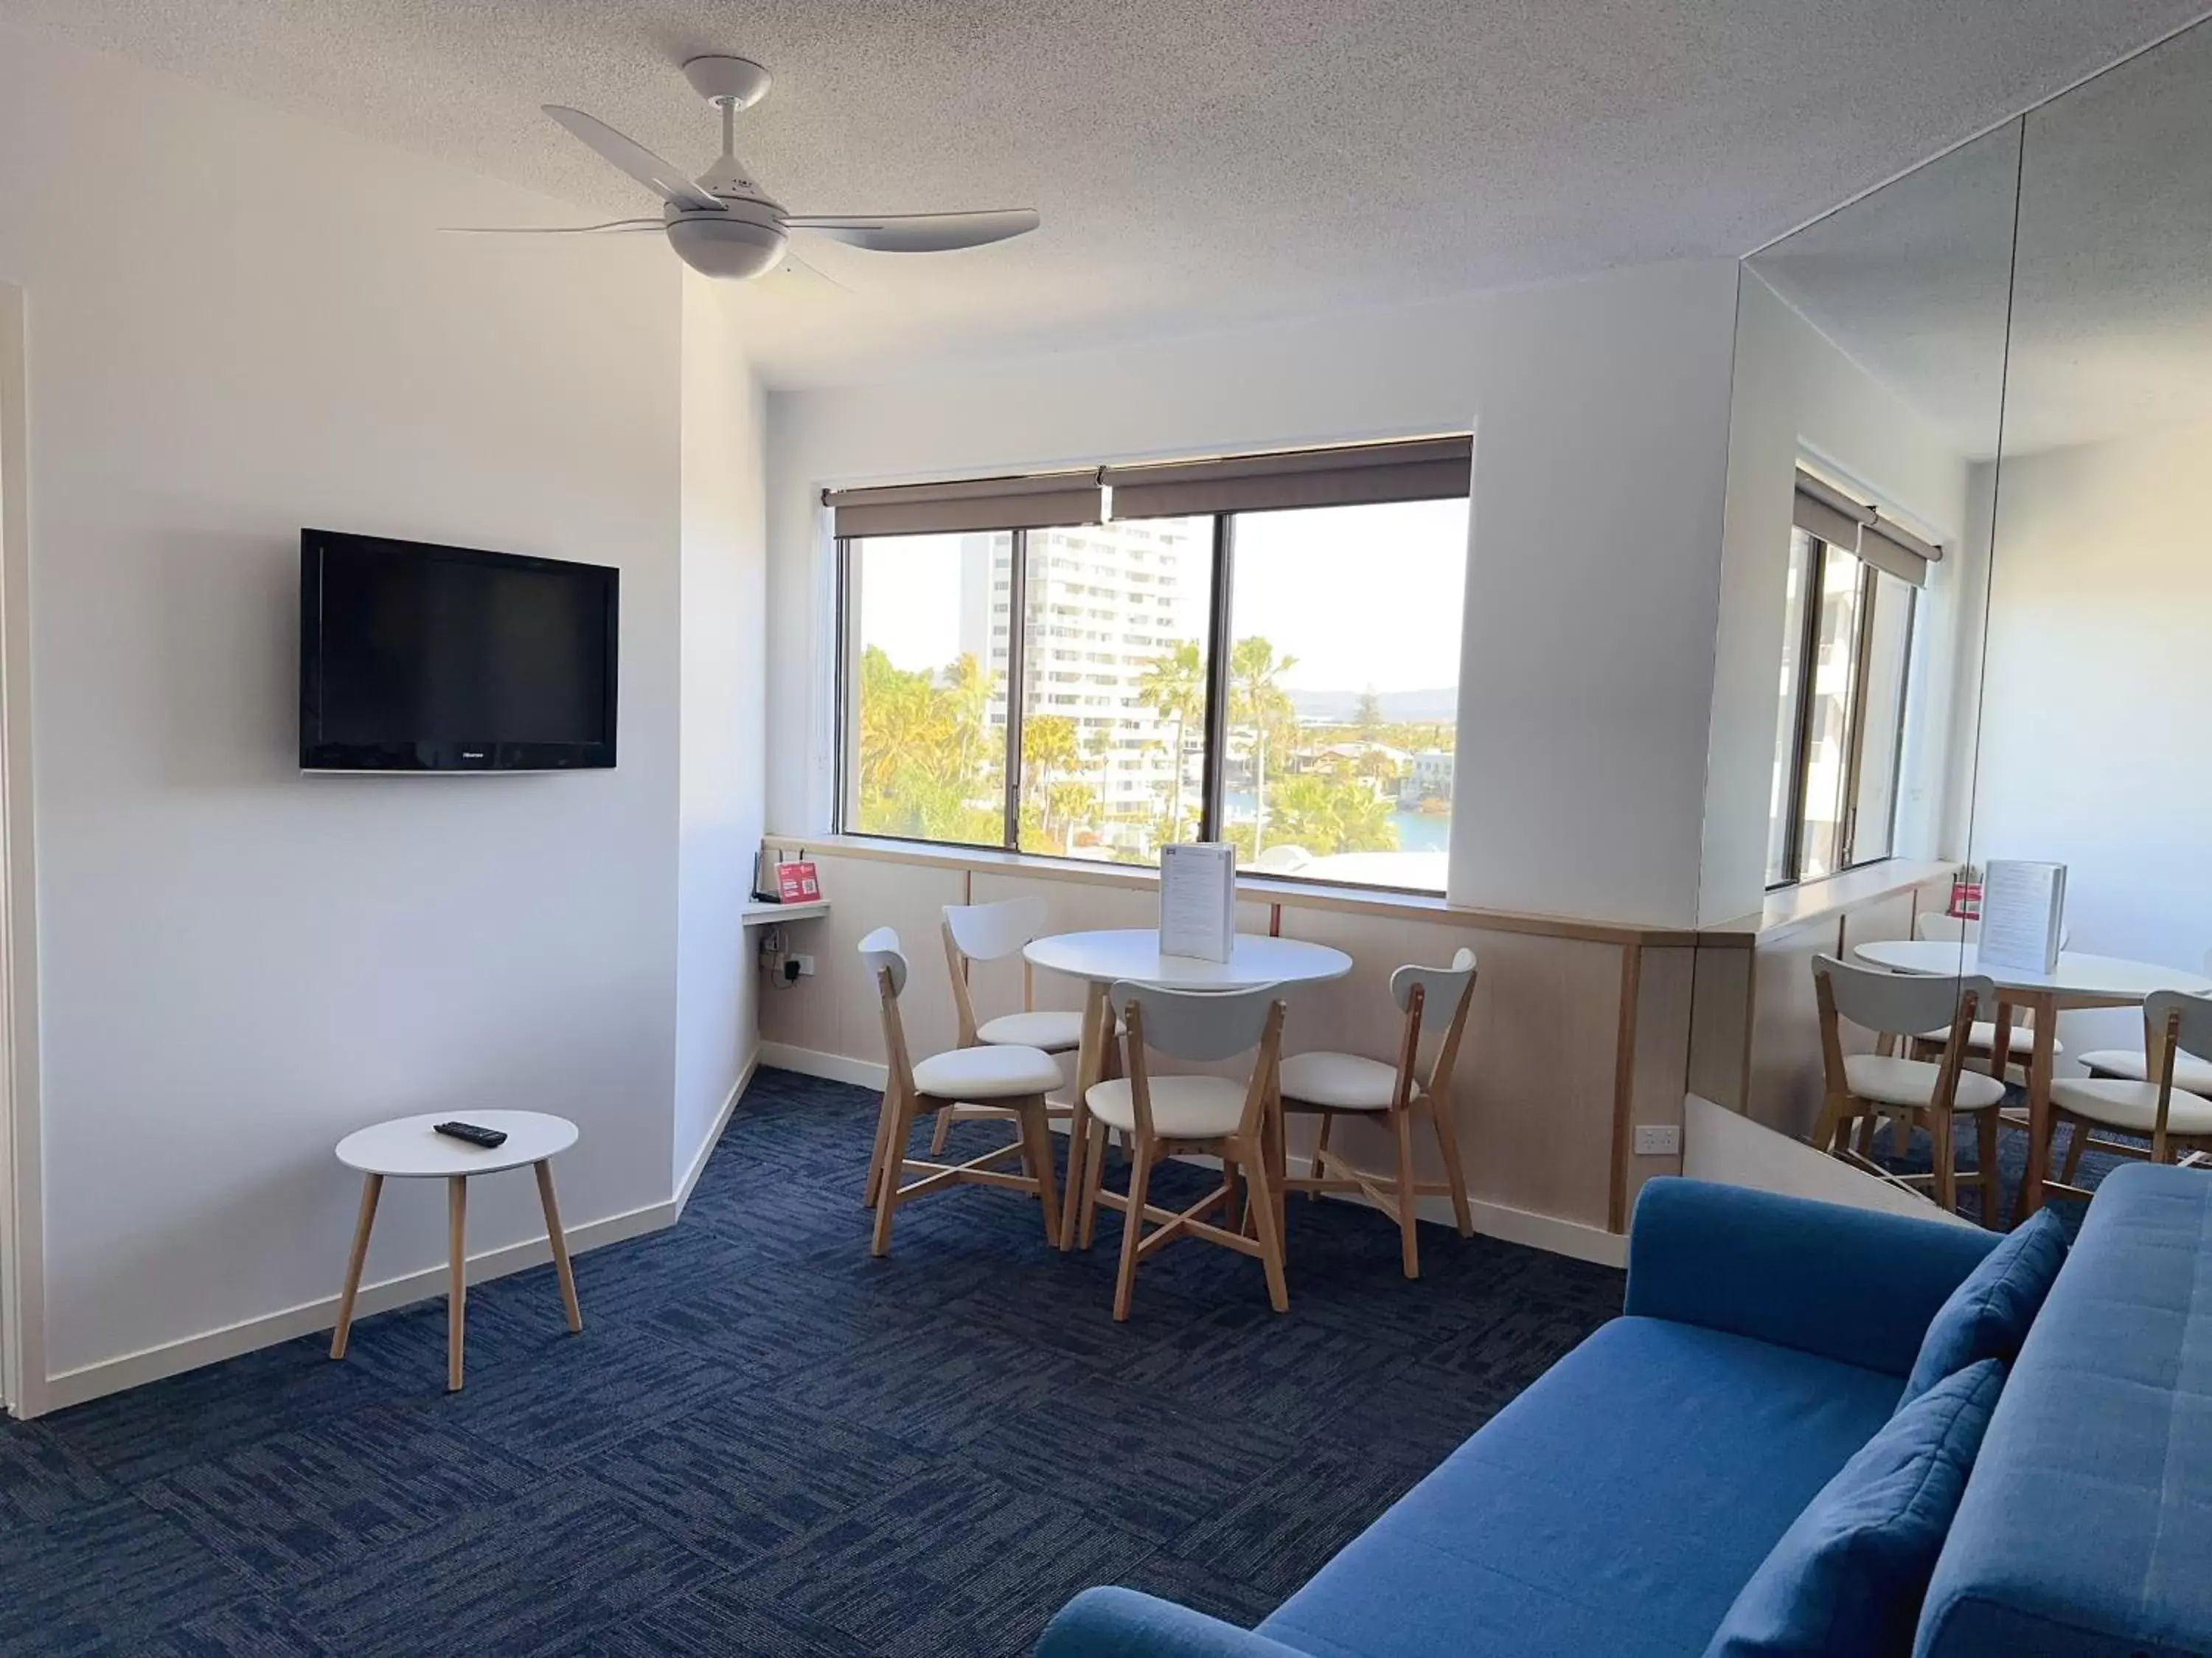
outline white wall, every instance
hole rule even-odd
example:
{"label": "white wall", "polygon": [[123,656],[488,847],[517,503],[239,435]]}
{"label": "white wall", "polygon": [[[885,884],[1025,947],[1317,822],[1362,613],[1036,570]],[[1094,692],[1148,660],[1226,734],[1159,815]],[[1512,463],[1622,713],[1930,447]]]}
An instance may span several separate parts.
{"label": "white wall", "polygon": [[[2072,947],[2198,972],[2212,941],[2212,879],[2206,864],[2212,781],[2199,731],[2212,699],[2212,653],[2205,642],[2212,588],[2212,423],[2004,460],[1999,487],[1972,847],[1972,858],[2021,857],[2065,862]],[[2069,1046],[2139,1045],[2141,1018],[2126,1010],[2066,1015],[2061,1035]]]}
{"label": "white wall", "polygon": [[1734,396],[1729,423],[1723,568],[1705,789],[1699,920],[1711,926],[1757,913],[1763,893],[1796,468],[1806,458],[1905,519],[1947,548],[1923,594],[1916,627],[1895,852],[1924,858],[1942,854],[1942,818],[1953,727],[1952,700],[1978,607],[1960,601],[1972,592],[1973,548],[1961,549],[1970,527],[1968,463],[1933,424],[1866,373],[1746,267],[1742,273],[1735,328]]}
{"label": "white wall", "polygon": [[[346,1130],[398,1112],[528,1105],[574,1117],[584,1138],[560,1170],[572,1224],[664,1202],[671,1191],[676,1017],[679,326],[676,266],[652,239],[583,242],[440,236],[437,224],[554,221],[567,210],[520,192],[0,27],[0,275],[28,294],[30,529],[43,1019],[47,1369],[58,1373],[332,1295],[341,1276],[356,1191],[330,1151]],[[301,525],[331,526],[614,563],[623,570],[619,767],[556,777],[307,779],[295,771],[296,540]],[[368,1270],[377,1279],[443,1259],[443,1193],[417,1183],[388,1192]],[[486,1249],[542,1230],[527,1177],[487,1183],[471,1201],[471,1245]]]}
{"label": "white wall", "polygon": [[1671,923],[1693,917],[1725,438],[1734,266],[1717,262],[1625,271],[1579,282],[1103,350],[990,362],[867,386],[771,393],[768,451],[771,683],[793,691],[770,705],[769,818],[777,832],[818,832],[828,825],[836,777],[830,741],[833,581],[818,491],[823,487],[1457,430],[1477,433],[1451,896],[1462,904]]}
{"label": "white wall", "polygon": [[762,838],[765,740],[765,532],[762,471],[763,393],[748,365],[728,287],[684,271],[682,279],[682,410],[681,696],[674,1178],[681,1190],[757,1046],[758,976],[746,951],[740,911],[750,896],[753,856]]}

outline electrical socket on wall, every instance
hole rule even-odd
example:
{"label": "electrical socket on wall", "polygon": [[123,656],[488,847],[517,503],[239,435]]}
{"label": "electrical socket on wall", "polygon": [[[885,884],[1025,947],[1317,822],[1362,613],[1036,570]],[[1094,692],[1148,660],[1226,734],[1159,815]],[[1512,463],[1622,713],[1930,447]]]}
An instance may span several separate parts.
{"label": "electrical socket on wall", "polygon": [[1680,1129],[1674,1125],[1638,1125],[1634,1130],[1634,1151],[1637,1155],[1679,1155],[1680,1149]]}
{"label": "electrical socket on wall", "polygon": [[795,954],[790,959],[795,964],[798,976],[803,978],[814,976],[816,970],[815,957],[810,954]]}

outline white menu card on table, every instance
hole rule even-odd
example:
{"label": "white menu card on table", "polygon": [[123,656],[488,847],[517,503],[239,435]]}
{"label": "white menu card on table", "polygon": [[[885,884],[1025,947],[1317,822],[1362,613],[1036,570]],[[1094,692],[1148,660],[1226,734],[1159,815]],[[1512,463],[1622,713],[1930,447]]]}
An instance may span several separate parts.
{"label": "white menu card on table", "polygon": [[1229,961],[1234,947],[1235,848],[1227,843],[1168,844],[1160,848],[1159,931],[1161,954],[1222,962]]}
{"label": "white menu card on table", "polygon": [[1981,970],[2008,969],[2047,975],[2057,971],[2063,927],[2067,867],[2061,863],[1994,860],[1988,863],[1984,876],[1978,957]]}

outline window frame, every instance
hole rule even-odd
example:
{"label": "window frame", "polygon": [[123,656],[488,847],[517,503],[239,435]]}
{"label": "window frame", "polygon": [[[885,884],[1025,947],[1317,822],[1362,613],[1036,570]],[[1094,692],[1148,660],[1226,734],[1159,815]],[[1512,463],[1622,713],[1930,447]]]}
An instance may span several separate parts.
{"label": "window frame", "polygon": [[1882,570],[1862,558],[1852,616],[1851,663],[1843,769],[1838,797],[1844,816],[1838,831],[1836,866],[1826,874],[1808,877],[1803,874],[1804,826],[1824,592],[1830,541],[1805,531],[1810,546],[1795,676],[1790,691],[1796,710],[1787,779],[1782,806],[1785,823],[1782,877],[1765,885],[1769,893],[1844,874],[1895,856],[1895,827],[1904,791],[1898,784],[1913,687],[1912,654],[1920,619],[1920,588],[1905,582],[1907,608],[1896,727],[1887,736],[1893,776],[1886,851],[1863,859],[1854,856],[1859,841],[1858,795],[1868,740],[1866,680],[1874,641],[1873,619]]}
{"label": "window frame", "polygon": [[[1001,840],[989,843],[922,838],[852,827],[857,809],[859,771],[854,742],[860,651],[854,604],[859,542],[900,539],[896,533],[834,537],[835,623],[840,668],[832,727],[836,777],[834,832],[916,845],[997,852],[1080,866],[1094,861],[1026,850],[1018,845],[1022,799],[1021,734],[1027,637],[1026,599],[1030,528],[1006,529],[1012,542],[1008,623],[1004,810]],[[1203,728],[1199,838],[1216,840],[1221,829],[1228,737],[1236,518],[1249,509],[1225,508],[1209,512],[1158,515],[1164,519],[1211,520],[1211,593],[1206,625],[1206,704]],[[1239,869],[1239,879],[1439,899],[1443,889]],[[1431,498],[1472,501],[1470,495]],[[1106,522],[1147,521],[1133,516]]]}

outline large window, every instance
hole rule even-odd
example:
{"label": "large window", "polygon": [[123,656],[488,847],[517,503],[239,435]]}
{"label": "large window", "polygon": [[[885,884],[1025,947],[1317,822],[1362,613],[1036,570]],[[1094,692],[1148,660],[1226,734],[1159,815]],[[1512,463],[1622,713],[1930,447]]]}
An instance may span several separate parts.
{"label": "large window", "polygon": [[1802,494],[1790,547],[1766,869],[1770,887],[1820,877],[1888,856],[1893,850],[1912,630],[1919,580],[1939,550],[1883,524],[1871,508],[1840,512],[1835,492],[1823,489],[1817,497]]}
{"label": "large window", "polygon": [[[1449,836],[1468,521],[1468,444],[1465,439],[1079,475],[836,494],[844,650],[842,827],[860,832],[1147,864],[1169,841],[1210,838],[1234,843],[1242,866],[1290,877],[1441,892]],[[936,528],[995,518],[1010,527]]]}

